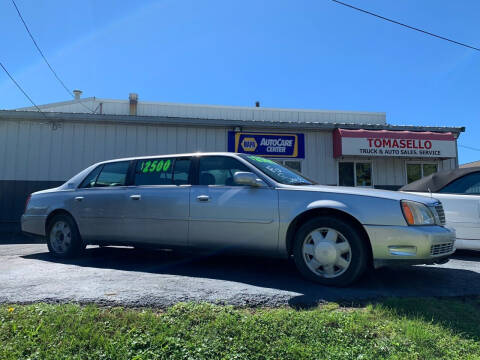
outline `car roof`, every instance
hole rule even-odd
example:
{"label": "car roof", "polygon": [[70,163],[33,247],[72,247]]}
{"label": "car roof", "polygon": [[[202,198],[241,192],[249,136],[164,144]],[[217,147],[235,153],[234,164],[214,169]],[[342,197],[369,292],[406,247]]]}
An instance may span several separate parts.
{"label": "car roof", "polygon": [[123,161],[129,161],[142,159],[161,158],[180,157],[197,156],[195,157],[202,156],[231,156],[240,155],[240,153],[226,152],[197,152],[193,153],[187,153],[167,154],[157,155],[139,156],[113,159],[102,161],[94,165],[104,164],[107,163]]}
{"label": "car roof", "polygon": [[455,180],[468,174],[476,172],[480,172],[480,167],[470,167],[466,168],[459,168],[451,170],[441,171],[430,175],[406,185],[399,189],[402,191],[425,192],[437,192],[450,183]]}

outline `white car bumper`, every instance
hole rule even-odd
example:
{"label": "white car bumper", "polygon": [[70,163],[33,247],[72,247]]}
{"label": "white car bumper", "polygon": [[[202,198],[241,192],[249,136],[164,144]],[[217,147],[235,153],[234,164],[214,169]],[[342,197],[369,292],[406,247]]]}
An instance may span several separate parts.
{"label": "white car bumper", "polygon": [[456,247],[457,249],[474,250],[480,250],[480,240],[462,239],[458,239],[457,237],[456,242]]}

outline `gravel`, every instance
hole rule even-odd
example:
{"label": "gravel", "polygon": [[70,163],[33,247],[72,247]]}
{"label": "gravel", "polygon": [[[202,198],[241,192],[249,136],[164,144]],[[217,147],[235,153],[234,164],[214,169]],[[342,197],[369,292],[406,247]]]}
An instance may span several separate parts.
{"label": "gravel", "polygon": [[348,288],[328,288],[306,281],[299,275],[291,261],[256,257],[218,255],[206,256],[169,251],[145,251],[122,247],[99,248],[90,246],[81,258],[70,260],[59,260],[52,257],[48,252],[45,244],[0,245],[0,303],[24,303],[41,302],[58,303],[71,302],[138,307],[167,307],[179,302],[187,301],[226,304],[237,306],[312,306],[326,301],[357,302],[385,297],[417,297],[430,296],[439,297],[480,295],[480,252],[459,252],[447,264],[431,266],[414,266],[398,268],[384,268],[369,272],[360,282]]}

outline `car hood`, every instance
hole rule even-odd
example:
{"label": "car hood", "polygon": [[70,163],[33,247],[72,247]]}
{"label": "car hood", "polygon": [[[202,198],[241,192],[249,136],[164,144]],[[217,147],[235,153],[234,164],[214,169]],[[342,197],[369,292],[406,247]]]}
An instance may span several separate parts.
{"label": "car hood", "polygon": [[423,196],[407,193],[394,191],[373,189],[369,188],[351,187],[332,186],[322,185],[304,185],[300,186],[282,186],[283,189],[302,191],[335,193],[339,194],[363,196],[373,197],[399,201],[402,200],[407,200],[419,202],[430,205],[431,205],[440,201],[432,197]]}

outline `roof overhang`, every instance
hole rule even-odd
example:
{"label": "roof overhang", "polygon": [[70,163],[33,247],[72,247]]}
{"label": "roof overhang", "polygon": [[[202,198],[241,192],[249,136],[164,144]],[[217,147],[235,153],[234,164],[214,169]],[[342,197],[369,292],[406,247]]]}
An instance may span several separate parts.
{"label": "roof overhang", "polygon": [[438,132],[443,133],[450,132],[456,136],[460,133],[465,131],[465,127],[446,127],[424,126],[394,125],[339,123],[280,121],[246,120],[233,120],[198,118],[168,117],[164,116],[143,116],[71,113],[47,112],[8,110],[0,110],[0,120],[38,121],[51,123],[74,122],[102,123],[107,124],[125,124],[134,125],[138,124],[155,125],[192,126],[205,127],[238,127],[261,128],[269,129],[269,128],[294,130],[315,130],[332,131],[338,128],[346,129],[383,130],[402,130],[415,132],[422,131]]}

